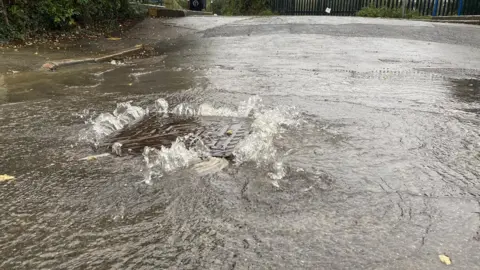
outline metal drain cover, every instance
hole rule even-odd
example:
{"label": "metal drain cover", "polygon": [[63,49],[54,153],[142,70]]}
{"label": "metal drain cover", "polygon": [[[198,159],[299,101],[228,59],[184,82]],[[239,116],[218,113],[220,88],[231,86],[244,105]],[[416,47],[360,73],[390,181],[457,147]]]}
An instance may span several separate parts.
{"label": "metal drain cover", "polygon": [[166,115],[154,114],[146,117],[112,134],[101,143],[98,148],[99,150],[110,151],[118,155],[129,154],[141,154],[145,146],[161,149],[162,146],[169,147],[175,142],[178,137],[186,137],[185,145],[188,149],[195,141],[200,140],[209,148],[211,157],[228,158],[232,157],[233,151],[236,145],[249,133],[251,123],[248,118],[210,117],[181,117],[170,114]]}

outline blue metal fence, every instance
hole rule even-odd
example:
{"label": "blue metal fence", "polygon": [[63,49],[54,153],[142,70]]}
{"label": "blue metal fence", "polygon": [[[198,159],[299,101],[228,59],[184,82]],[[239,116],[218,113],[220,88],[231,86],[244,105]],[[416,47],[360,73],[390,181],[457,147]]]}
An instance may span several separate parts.
{"label": "blue metal fence", "polygon": [[363,8],[371,5],[377,8],[387,7],[385,8],[400,9],[405,4],[405,11],[412,11],[416,12],[420,15],[427,16],[472,15],[480,15],[480,0],[270,0],[273,11],[284,15],[325,15],[348,16],[354,16]]}

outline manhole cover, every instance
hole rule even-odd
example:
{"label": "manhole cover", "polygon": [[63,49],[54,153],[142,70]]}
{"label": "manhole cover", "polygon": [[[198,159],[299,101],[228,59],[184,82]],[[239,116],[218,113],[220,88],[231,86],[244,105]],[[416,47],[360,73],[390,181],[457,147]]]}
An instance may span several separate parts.
{"label": "manhole cover", "polygon": [[231,158],[236,145],[250,132],[250,128],[251,122],[246,118],[210,117],[181,117],[170,114],[169,115],[153,114],[116,132],[108,137],[99,145],[99,149],[106,151],[111,151],[117,155],[130,154],[141,154],[146,146],[160,149],[162,146],[169,147],[175,142],[178,137],[186,137],[186,146],[187,148],[194,144],[196,140],[201,140],[208,148],[212,157]]}

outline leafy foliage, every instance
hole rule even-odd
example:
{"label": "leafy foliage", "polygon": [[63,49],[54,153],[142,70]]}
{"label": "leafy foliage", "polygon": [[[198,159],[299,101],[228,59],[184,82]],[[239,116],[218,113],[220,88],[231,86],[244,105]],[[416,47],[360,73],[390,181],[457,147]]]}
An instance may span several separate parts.
{"label": "leafy foliage", "polygon": [[188,9],[188,1],[186,0],[164,0],[163,2],[166,8],[175,9]]}
{"label": "leafy foliage", "polygon": [[[393,8],[385,7],[385,6],[378,8],[374,6],[376,5],[372,2],[368,7],[365,7],[360,10],[357,14],[358,16],[365,17],[370,17],[393,18],[403,18],[402,9],[400,8]],[[418,11],[406,10],[405,11],[405,18],[410,19],[424,18],[428,18],[428,16],[421,16]]]}
{"label": "leafy foliage", "polygon": [[136,15],[134,11],[129,4],[129,0],[0,0],[5,5],[0,5],[0,8],[5,8],[8,20],[4,20],[4,15],[0,11],[0,39],[22,39],[29,35],[50,30],[65,30],[77,25],[85,25],[110,21],[116,21],[132,17]]}
{"label": "leafy foliage", "polygon": [[228,15],[273,15],[270,9],[270,5],[268,0],[215,0],[211,5],[212,12],[217,14]]}

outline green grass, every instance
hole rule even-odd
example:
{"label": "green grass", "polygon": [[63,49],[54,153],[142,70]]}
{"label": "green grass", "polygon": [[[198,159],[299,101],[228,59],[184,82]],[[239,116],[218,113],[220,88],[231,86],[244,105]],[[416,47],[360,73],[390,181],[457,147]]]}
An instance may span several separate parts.
{"label": "green grass", "polygon": [[417,11],[405,10],[405,17],[403,17],[402,10],[401,8],[392,8],[384,7],[376,8],[372,3],[370,6],[362,8],[357,14],[357,16],[364,17],[388,18],[395,18],[418,19],[431,19],[431,16],[423,16]]}
{"label": "green grass", "polygon": [[264,10],[258,13],[259,16],[276,16],[280,14],[274,12],[272,12],[274,11],[267,9],[269,10]]}

